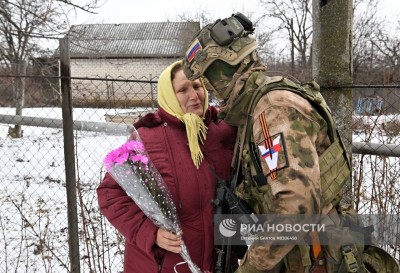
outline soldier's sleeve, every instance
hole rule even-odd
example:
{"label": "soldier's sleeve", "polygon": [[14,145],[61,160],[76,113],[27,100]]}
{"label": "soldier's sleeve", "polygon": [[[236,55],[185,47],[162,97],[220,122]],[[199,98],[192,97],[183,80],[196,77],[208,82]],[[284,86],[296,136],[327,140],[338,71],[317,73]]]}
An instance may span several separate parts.
{"label": "soldier's sleeve", "polygon": [[[262,97],[255,109],[253,117],[253,135],[255,144],[264,175],[267,177],[267,186],[271,194],[263,196],[271,196],[270,200],[266,200],[270,206],[270,213],[275,214],[293,215],[306,214],[315,215],[321,212],[320,203],[321,193],[318,152],[318,142],[321,138],[321,124],[317,114],[306,100],[288,91],[273,91]],[[245,267],[255,269],[260,271],[273,269],[295,245],[278,245],[274,242],[264,241],[254,242],[247,254],[247,259],[243,265]],[[307,234],[297,234],[299,240]],[[275,235],[269,233],[270,237]],[[249,269],[252,272],[257,272]]]}

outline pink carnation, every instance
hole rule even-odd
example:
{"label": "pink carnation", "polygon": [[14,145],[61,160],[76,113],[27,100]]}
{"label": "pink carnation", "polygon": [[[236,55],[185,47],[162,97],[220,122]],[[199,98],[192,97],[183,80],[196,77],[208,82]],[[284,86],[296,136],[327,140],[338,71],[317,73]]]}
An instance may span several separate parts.
{"label": "pink carnation", "polygon": [[128,160],[129,157],[129,153],[125,148],[121,147],[120,148],[113,150],[107,154],[108,155],[104,158],[103,162],[107,170],[110,170],[115,164],[120,165],[124,163]]}
{"label": "pink carnation", "polygon": [[138,141],[134,141],[132,140],[127,142],[123,145],[127,150],[132,151],[137,151],[139,152],[144,151],[144,147],[143,143],[142,143]]}
{"label": "pink carnation", "polygon": [[127,161],[129,157],[129,152],[121,151],[120,150],[118,157],[115,158],[115,164],[117,165],[121,165]]}
{"label": "pink carnation", "polygon": [[148,157],[144,156],[141,157],[141,162],[146,165],[147,165],[149,161]]}
{"label": "pink carnation", "polygon": [[146,165],[147,163],[148,165],[148,158],[145,156],[141,154],[135,154],[137,155],[132,155],[130,159],[133,161],[131,162],[141,162],[141,163]]}
{"label": "pink carnation", "polygon": [[115,163],[115,159],[117,158],[119,153],[118,150],[113,150],[107,154],[103,161],[104,164],[107,170],[110,170]]}
{"label": "pink carnation", "polygon": [[124,144],[118,148],[109,152],[105,158],[104,158],[103,162],[107,170],[107,171],[111,170],[114,165],[121,165],[130,160],[133,162],[140,162],[145,165],[147,165],[149,161],[148,157],[147,157],[139,152],[144,151],[144,146],[141,142],[137,141],[129,141]]}

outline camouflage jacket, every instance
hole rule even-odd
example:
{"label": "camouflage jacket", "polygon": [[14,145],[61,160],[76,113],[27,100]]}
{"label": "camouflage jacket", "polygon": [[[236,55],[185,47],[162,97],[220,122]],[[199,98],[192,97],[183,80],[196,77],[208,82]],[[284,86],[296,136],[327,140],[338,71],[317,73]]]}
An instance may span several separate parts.
{"label": "camouflage jacket", "polygon": [[[253,141],[258,150],[258,154],[263,172],[267,179],[267,184],[259,187],[260,192],[264,193],[265,202],[269,204],[269,213],[276,214],[315,214],[326,213],[333,207],[330,203],[322,207],[321,200],[321,185],[320,180],[319,157],[331,144],[327,131],[327,123],[307,100],[294,92],[286,90],[275,90],[267,93],[258,101],[253,111],[252,124]],[[280,272],[278,269],[283,259],[292,249],[294,245],[270,245],[266,242],[254,244],[248,250],[246,260],[251,266],[260,271],[269,270],[273,272]],[[250,76],[244,87],[244,92],[257,89],[265,75],[256,72]],[[272,148],[275,152],[271,155],[267,152],[264,144],[268,137],[272,140]],[[237,192],[240,197],[252,203],[244,194],[246,185],[242,183]],[[267,134],[262,130],[263,124],[267,129]],[[246,272],[242,266],[238,272]],[[226,120],[230,119],[228,112]],[[237,103],[240,103],[240,96]]]}
{"label": "camouflage jacket", "polygon": [[[320,107],[326,102],[317,96],[311,101],[302,94],[294,92],[292,88],[285,88],[285,83],[278,83],[272,90],[265,92],[265,82],[270,86],[274,85],[262,72],[254,72],[249,76],[237,98],[224,115],[226,122],[239,126],[239,134],[247,124],[242,121],[247,120],[251,129],[251,147],[244,142],[244,148],[240,156],[244,178],[236,190],[237,195],[248,202],[257,213],[287,215],[326,215],[324,223],[334,236],[324,247],[323,251],[326,258],[326,272],[331,273],[344,272],[343,265],[347,263],[343,255],[341,242],[350,247],[358,266],[358,273],[370,272],[366,269],[365,264],[377,272],[391,273],[400,272],[397,262],[381,248],[372,245],[365,249],[363,244],[356,243],[353,238],[360,236],[356,232],[341,228],[337,229],[341,224],[336,218],[338,208],[343,216],[352,214],[336,206],[341,197],[342,187],[350,173],[349,160],[334,127],[332,118]],[[310,246],[303,239],[311,234],[298,232],[296,243],[284,244],[263,240],[253,242],[236,273],[256,273],[260,272],[279,273],[308,273],[313,266],[310,257]],[[258,157],[261,171],[267,182],[254,186],[256,173],[254,164],[248,164],[251,153]],[[264,94],[251,105],[249,98],[256,92]],[[287,217],[288,222],[299,223],[292,217]],[[264,235],[274,237],[274,232],[269,231]],[[276,232],[275,236],[279,236],[280,232]],[[248,179],[249,175],[254,179]]]}

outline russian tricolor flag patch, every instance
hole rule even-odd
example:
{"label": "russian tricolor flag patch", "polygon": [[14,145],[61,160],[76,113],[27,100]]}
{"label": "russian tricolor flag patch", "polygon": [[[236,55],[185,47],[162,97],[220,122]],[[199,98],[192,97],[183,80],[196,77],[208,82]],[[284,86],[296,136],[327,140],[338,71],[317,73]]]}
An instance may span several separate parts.
{"label": "russian tricolor flag patch", "polygon": [[268,139],[264,140],[263,143],[258,145],[259,150],[262,161],[266,163],[267,167],[267,171],[271,174],[281,169],[285,168],[289,166],[286,151],[285,140],[284,142],[283,132],[273,136]]}
{"label": "russian tricolor flag patch", "polygon": [[186,55],[187,55],[187,58],[188,62],[191,62],[193,59],[195,55],[198,50],[202,49],[202,47],[198,39],[195,39],[194,41],[189,48]]}

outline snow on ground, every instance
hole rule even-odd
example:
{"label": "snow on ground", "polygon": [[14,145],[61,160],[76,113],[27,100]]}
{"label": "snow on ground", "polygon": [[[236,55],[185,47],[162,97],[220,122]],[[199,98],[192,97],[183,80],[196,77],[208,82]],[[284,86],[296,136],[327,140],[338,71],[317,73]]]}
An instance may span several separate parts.
{"label": "snow on ground", "polygon": [[[63,135],[62,128],[56,129],[37,127],[23,126],[24,137],[20,139],[10,139],[7,135],[9,125],[0,124],[0,194],[0,272],[25,272],[28,267],[30,272],[68,272],[67,268],[69,264],[67,239],[67,213]],[[101,233],[102,228],[110,229],[109,225],[99,217],[95,189],[104,174],[101,161],[108,151],[117,147],[126,141],[128,136],[109,136],[101,133],[85,132],[76,132],[74,140],[77,144],[76,151],[69,151],[78,154],[76,158],[76,171],[78,179],[82,188],[81,192],[86,211],[89,230],[87,236],[91,239],[81,240],[81,256],[89,252],[89,241],[93,246],[100,247],[97,254],[87,254],[104,258],[109,254],[113,256],[115,264],[107,266],[108,270],[102,266],[94,272],[118,272],[122,270],[121,255],[115,260],[116,255],[108,250],[98,238],[94,238],[95,225]],[[74,109],[73,115],[75,120],[103,122],[105,114],[114,114],[119,110],[96,109]],[[33,108],[24,110],[24,115],[29,116],[61,119],[62,115],[61,108]],[[14,109],[8,108],[0,108],[0,114],[14,114]],[[83,263],[83,272],[88,272],[88,258]],[[111,239],[109,243],[115,246],[108,248],[114,251],[118,251]],[[106,231],[116,238],[112,231]],[[80,218],[80,228],[82,231],[82,222]],[[95,266],[93,260],[91,268]]]}
{"label": "snow on ground", "polygon": [[[65,175],[63,135],[62,129],[23,126],[24,137],[20,139],[12,139],[6,136],[10,125],[0,124],[0,272],[58,272],[66,272],[69,265],[67,226],[67,205]],[[95,189],[105,173],[101,162],[107,152],[125,142],[128,136],[111,136],[104,133],[84,132],[75,132],[76,151],[68,151],[76,155],[76,173],[80,188],[78,199],[79,203],[83,202],[84,206],[78,206],[79,212],[81,271],[86,272],[121,272],[123,247],[121,238],[98,212]],[[390,136],[380,133],[385,124],[395,119],[395,115],[377,118],[363,117],[361,122],[367,126],[362,126],[353,137],[353,141],[370,141],[378,143],[386,143],[399,144],[399,136]],[[75,120],[101,122],[105,122],[105,115],[125,111],[121,109],[98,109],[74,108],[73,115]],[[62,112],[60,108],[24,108],[24,115],[29,116],[62,119]],[[371,167],[364,167],[365,180],[382,180],[382,173]],[[399,158],[390,158],[387,164],[395,175],[399,173]],[[0,108],[0,114],[14,115],[14,108]],[[378,129],[373,136],[369,135],[366,127]],[[370,157],[371,162],[379,157]],[[369,190],[367,184],[363,191]],[[398,187],[396,197],[399,198]],[[354,162],[359,164],[359,158]]]}

